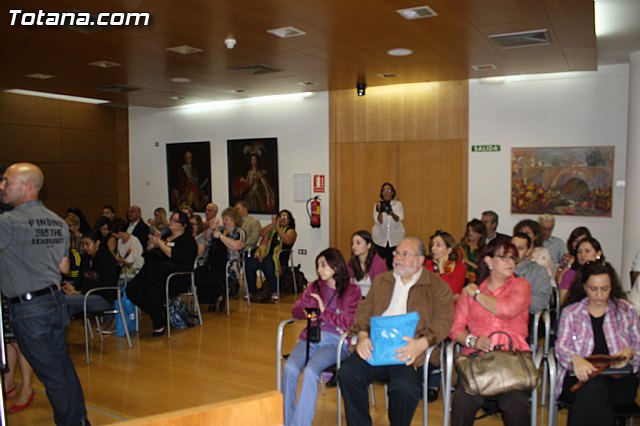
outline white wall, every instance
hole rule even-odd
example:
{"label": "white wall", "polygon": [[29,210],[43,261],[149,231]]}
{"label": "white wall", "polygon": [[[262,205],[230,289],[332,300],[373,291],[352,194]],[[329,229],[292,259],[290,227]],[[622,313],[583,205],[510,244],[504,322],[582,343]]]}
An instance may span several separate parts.
{"label": "white wall", "polygon": [[[327,191],[329,186],[329,140],[328,93],[320,93],[308,98],[229,104],[196,109],[182,108],[161,109],[139,108],[130,108],[129,114],[131,203],[140,205],[145,218],[150,217],[157,206],[168,208],[166,165],[166,143],[211,141],[212,183],[212,197],[222,211],[228,203],[227,139],[276,137],[278,141],[280,207],[291,210],[296,220],[298,238],[294,248],[296,264],[300,263],[308,279],[315,278],[315,256],[329,245],[328,213],[329,209],[329,193],[322,194],[322,226],[319,230],[310,228],[304,202],[294,202],[293,191],[293,173],[324,174]],[[270,216],[255,216],[265,223],[270,222]],[[297,249],[307,249],[307,255],[299,255]],[[153,146],[157,140],[159,147]]]}
{"label": "white wall", "polygon": [[512,147],[586,146],[615,146],[613,202],[612,218],[569,216],[557,216],[555,234],[565,240],[576,226],[587,226],[603,246],[605,255],[624,278],[629,273],[621,270],[623,221],[624,209],[624,188],[615,186],[616,181],[625,179],[625,164],[627,137],[628,65],[603,67],[596,72],[564,73],[508,78],[501,84],[484,84],[477,80],[470,81],[469,89],[470,105],[470,126],[469,145],[496,144],[502,145],[499,153],[475,153],[469,152],[469,218],[479,217],[483,210],[495,210],[500,216],[499,230],[509,234],[520,219],[536,216],[514,215],[510,214],[510,156]]}

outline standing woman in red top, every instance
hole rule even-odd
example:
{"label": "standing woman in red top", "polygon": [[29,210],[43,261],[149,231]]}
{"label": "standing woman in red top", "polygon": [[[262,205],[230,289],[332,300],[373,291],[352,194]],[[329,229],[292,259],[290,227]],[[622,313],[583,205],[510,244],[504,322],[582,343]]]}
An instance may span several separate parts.
{"label": "standing woman in red top", "polygon": [[458,260],[458,256],[455,249],[456,243],[453,237],[447,232],[443,230],[437,230],[429,239],[430,252],[425,264],[426,269],[437,275],[451,287],[454,297],[454,301],[458,300],[462,291],[465,282],[467,269],[465,264]]}

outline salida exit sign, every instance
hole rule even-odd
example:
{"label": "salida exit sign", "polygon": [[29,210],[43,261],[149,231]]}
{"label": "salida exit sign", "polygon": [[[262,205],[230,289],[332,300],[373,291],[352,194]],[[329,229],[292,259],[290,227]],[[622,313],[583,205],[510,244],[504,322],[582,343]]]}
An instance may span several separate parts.
{"label": "salida exit sign", "polygon": [[471,149],[473,153],[474,152],[498,152],[502,149],[500,145],[490,144],[492,145],[472,145]]}

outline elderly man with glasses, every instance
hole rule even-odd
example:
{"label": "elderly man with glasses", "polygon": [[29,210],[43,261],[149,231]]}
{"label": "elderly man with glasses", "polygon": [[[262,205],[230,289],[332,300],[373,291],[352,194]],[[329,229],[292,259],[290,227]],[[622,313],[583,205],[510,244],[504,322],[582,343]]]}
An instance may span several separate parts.
{"label": "elderly man with glasses", "polygon": [[[367,296],[358,306],[352,331],[357,334],[358,339],[355,352],[345,362],[339,372],[339,382],[344,398],[347,422],[351,425],[371,425],[368,403],[368,385],[375,380],[388,381],[389,410],[388,414],[391,425],[409,425],[422,395],[422,381],[425,350],[431,345],[439,343],[447,337],[453,322],[453,296],[450,287],[438,277],[423,267],[425,263],[425,245],[419,238],[409,237],[402,240],[393,253],[393,270],[379,275],[375,279]],[[371,318],[375,316],[391,316],[404,314],[416,311],[420,317],[414,335],[404,337],[406,345],[397,350],[397,359],[402,365],[371,366],[367,361],[375,349],[369,335]]]}

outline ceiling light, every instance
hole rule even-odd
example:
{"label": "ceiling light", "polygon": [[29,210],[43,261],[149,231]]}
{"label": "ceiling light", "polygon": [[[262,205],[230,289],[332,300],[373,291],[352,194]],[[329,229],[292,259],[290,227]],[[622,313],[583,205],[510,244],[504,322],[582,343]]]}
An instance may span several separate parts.
{"label": "ceiling light", "polygon": [[299,36],[306,35],[306,32],[303,31],[292,26],[287,26],[289,27],[284,27],[272,29],[268,29],[267,32],[278,37],[282,38],[286,38]]}
{"label": "ceiling light", "polygon": [[384,73],[379,73],[377,74],[379,77],[387,79],[388,78],[395,78],[400,77],[400,74],[393,72],[388,72]]}
{"label": "ceiling light", "polygon": [[231,50],[232,48],[233,50],[237,43],[237,40],[232,36],[228,36],[224,41],[224,43],[227,49]]}
{"label": "ceiling light", "polygon": [[438,15],[433,9],[426,5],[421,6],[396,10],[396,12],[406,19],[409,20],[421,19],[426,18],[438,16]]}
{"label": "ceiling light", "polygon": [[274,101],[274,102],[290,100],[302,100],[306,98],[314,96],[313,92],[304,92],[300,93],[296,93],[288,94],[246,98],[221,101],[216,101],[190,104],[174,107],[183,110],[191,112],[200,111],[205,111],[211,108],[220,107],[225,107],[233,105],[239,105]]}
{"label": "ceiling light", "polygon": [[165,49],[167,50],[176,53],[185,55],[197,53],[201,52],[204,50],[198,48],[186,45],[179,45],[181,46],[176,46]]}
{"label": "ceiling light", "polygon": [[498,68],[493,64],[478,64],[476,65],[472,65],[471,68],[474,71],[488,71],[495,70]]}
{"label": "ceiling light", "polygon": [[171,79],[172,82],[177,83],[190,83],[191,81],[191,79],[184,77],[175,77]]}
{"label": "ceiling light", "polygon": [[169,99],[176,100],[181,100],[185,98],[182,96],[170,96]]}
{"label": "ceiling light", "polygon": [[58,94],[42,92],[26,90],[18,89],[11,89],[4,92],[9,93],[40,97],[57,99],[69,101],[95,104],[99,104],[110,103],[110,101],[106,100],[97,99]]}
{"label": "ceiling light", "polygon": [[357,92],[357,96],[360,97],[365,96],[366,88],[366,82],[358,82],[356,86]]}
{"label": "ceiling light", "polygon": [[33,74],[29,74],[25,75],[26,77],[43,80],[44,80],[56,77],[53,75],[46,74],[40,73],[31,73]]}
{"label": "ceiling light", "polygon": [[402,56],[407,56],[413,54],[413,50],[406,48],[394,48],[387,51],[387,54],[391,56],[401,57]]}
{"label": "ceiling light", "polygon": [[301,81],[303,82],[298,82],[297,84],[305,87],[317,85],[317,83],[312,81]]}
{"label": "ceiling light", "polygon": [[88,63],[88,65],[97,67],[102,68],[109,68],[118,67],[123,65],[119,63],[106,60],[99,60],[92,62]]}
{"label": "ceiling light", "polygon": [[505,82],[506,81],[504,76],[495,76],[493,77],[485,77],[480,79],[479,82],[482,84],[501,84]]}

